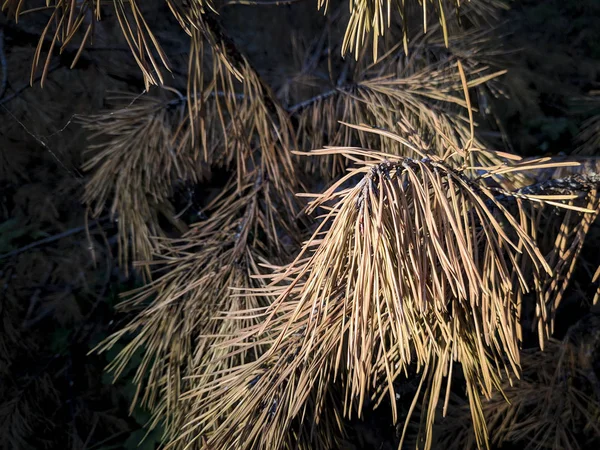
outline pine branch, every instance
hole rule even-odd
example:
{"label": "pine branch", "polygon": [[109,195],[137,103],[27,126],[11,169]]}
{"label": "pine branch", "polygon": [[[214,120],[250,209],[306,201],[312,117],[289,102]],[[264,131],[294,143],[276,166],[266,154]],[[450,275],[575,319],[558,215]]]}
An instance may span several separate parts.
{"label": "pine branch", "polygon": [[[345,91],[344,87],[340,87],[322,93],[291,106],[286,109],[292,114],[295,114],[300,112],[304,109],[316,103],[326,99],[335,95],[341,92]],[[349,86],[350,88],[353,86]]]}
{"label": "pine branch", "polygon": [[[449,167],[441,156],[413,147],[422,156],[415,159],[353,148],[329,149],[316,152],[319,156],[339,152],[356,162],[369,158],[309,204],[309,212],[324,206],[325,218],[293,262],[273,272],[268,287],[250,292],[275,298],[267,311],[246,311],[247,317],[264,317],[260,325],[248,328],[222,345],[233,346],[247,341],[268,345],[268,350],[252,362],[235,367],[215,380],[201,378],[194,394],[200,401],[198,419],[190,424],[190,434],[206,437],[209,447],[238,449],[257,448],[279,449],[295,418],[315,415],[313,421],[318,422],[327,390],[335,381],[345,389],[343,412],[347,416],[362,411],[368,398],[379,404],[385,396],[391,398],[393,422],[399,418],[395,405],[395,381],[416,361],[422,381],[406,419],[425,395],[422,435],[427,449],[432,445],[433,421],[445,388],[448,397],[454,360],[461,362],[478,447],[485,447],[488,437],[483,415],[482,397],[488,398],[499,388],[502,376],[519,376],[520,296],[532,286],[547,294],[549,286],[543,281],[553,275],[553,260],[546,261],[534,237],[530,236],[528,206],[544,205],[593,214],[597,210],[570,205],[572,197],[513,193],[518,210],[511,212],[482,180],[506,173],[571,164],[562,162],[526,161],[484,169],[486,174],[471,180],[463,169]],[[375,133],[402,141],[387,131],[371,129]],[[348,188],[341,188],[358,177],[360,181]],[[244,318],[244,311],[227,317]],[[223,405],[236,405],[232,411],[224,410]],[[595,192],[591,201],[598,202]]]}
{"label": "pine branch", "polygon": [[[85,0],[78,2],[67,0],[58,0],[48,7],[51,11],[47,26],[41,35],[33,38],[36,44],[30,79],[32,85],[39,66],[43,69],[40,82],[43,87],[54,50],[58,48],[62,56],[75,35],[85,28],[80,44],[72,59],[71,66],[77,63],[82,54],[85,47],[91,40],[96,23],[101,20],[100,0]],[[150,29],[138,4],[134,1],[126,2],[119,0],[113,3],[115,14],[124,37],[137,64],[142,72],[146,90],[151,85],[163,84],[162,67],[170,71],[168,60],[160,45]],[[23,10],[23,0],[6,0],[2,5],[2,10],[6,11],[7,15],[17,21],[21,15],[31,11]],[[42,51],[47,51],[48,55],[42,59]]]}
{"label": "pine branch", "polygon": [[250,69],[258,81],[263,93],[262,100],[273,117],[277,117],[279,111],[283,109],[276,98],[271,89],[262,79],[251,63],[238,48],[233,39],[228,36],[225,30],[222,26],[218,17],[214,12],[206,9],[202,15],[202,19],[206,25],[209,32],[219,48],[223,48],[227,58],[231,60],[234,66],[241,72],[247,67]]}

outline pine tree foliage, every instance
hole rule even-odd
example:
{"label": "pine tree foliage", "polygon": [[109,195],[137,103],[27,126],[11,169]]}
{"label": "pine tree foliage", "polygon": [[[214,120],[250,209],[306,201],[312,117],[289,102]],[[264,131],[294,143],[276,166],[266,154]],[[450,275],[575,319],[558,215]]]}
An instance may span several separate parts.
{"label": "pine tree foliage", "polygon": [[[437,17],[443,33],[444,42],[448,45],[449,25],[446,17],[454,13],[459,17],[461,13],[461,6],[467,10],[471,21],[476,23],[488,17],[499,7],[505,6],[500,2],[493,0],[470,0],[462,3],[458,0],[430,1],[426,0],[418,1],[410,0],[399,3],[389,0],[385,2],[370,0],[351,0],[350,5],[350,15],[342,45],[342,55],[348,51],[358,53],[362,50],[368,40],[368,36],[372,36],[372,45],[373,59],[377,60],[378,52],[378,40],[394,22],[398,23],[395,16],[399,17],[403,32],[402,42],[408,54],[409,27],[421,17],[424,30],[426,32],[430,16]],[[329,0],[319,0],[319,7],[328,8]]]}
{"label": "pine tree foliage", "polygon": [[[205,169],[190,145],[171,148],[175,133],[186,105],[182,98],[168,91],[161,91],[161,97],[154,97],[114,99],[128,105],[124,108],[109,111],[102,115],[85,117],[85,124],[92,133],[91,138],[98,136],[104,138],[102,143],[88,148],[94,155],[85,163],[84,170],[96,169],[86,188],[84,201],[96,205],[92,213],[98,217],[108,205],[113,216],[118,212],[120,262],[125,268],[131,259],[150,260],[153,248],[150,238],[161,234],[158,215],[161,209],[166,210],[164,216],[174,218],[175,214],[168,202],[175,180],[187,180],[199,182]],[[179,228],[185,230],[185,224],[174,223]],[[129,256],[129,242],[131,242],[131,251],[134,257]],[[147,170],[138,170],[141,166]]]}
{"label": "pine tree foliage", "polygon": [[255,172],[251,172],[240,189],[235,179],[214,202],[206,207],[207,219],[196,224],[180,239],[172,240],[162,239],[158,241],[157,261],[152,265],[160,267],[155,272],[162,275],[120,306],[125,309],[137,311],[137,318],[112,337],[106,344],[106,349],[131,332],[137,336],[112,364],[118,377],[136,350],[142,349],[146,352],[136,378],[143,405],[155,409],[176,421],[183,408],[178,401],[187,384],[183,379],[203,373],[213,376],[222,369],[234,366],[236,362],[255,357],[261,348],[228,356],[228,351],[218,348],[214,342],[236,335],[240,327],[249,326],[256,322],[250,318],[247,322],[215,320],[220,313],[261,308],[268,304],[262,296],[237,297],[231,290],[256,287],[262,283],[251,278],[259,273],[258,264],[268,256],[284,255],[286,251],[277,238],[281,230],[293,230],[294,225],[287,223],[287,217],[280,214],[275,206],[282,205],[273,193],[270,184]]}
{"label": "pine tree foliage", "polygon": [[[503,389],[507,399],[497,395],[484,404],[484,415],[491,431],[491,441],[497,445],[510,442],[528,449],[569,449],[592,448],[598,444],[600,412],[600,394],[597,373],[597,357],[599,349],[598,327],[598,316],[593,314],[583,318],[570,329],[563,341],[550,340],[544,352],[530,351],[523,352],[522,363],[522,378],[512,386],[506,384]],[[476,448],[471,431],[464,426],[465,405],[458,404],[451,407],[448,419],[440,433],[440,448]]]}
{"label": "pine tree foliage", "polygon": [[[494,112],[486,99],[503,95],[504,53],[489,30],[503,4],[497,0],[389,2],[353,0],[347,9],[319,0],[329,19],[321,34],[304,49],[298,46],[296,72],[286,81],[272,87],[223,26],[215,3],[198,0],[155,2],[168,8],[186,41],[187,71],[168,59],[159,35],[151,30],[142,1],[56,0],[39,9],[27,10],[25,0],[6,0],[1,8],[15,21],[34,12],[42,15],[44,26],[34,55],[30,81],[47,82],[53,53],[74,50],[72,67],[81,59],[108,16],[113,19],[141,76],[142,94],[115,94],[102,112],[76,118],[90,140],[83,169],[88,174],[82,196],[93,217],[117,220],[118,263],[126,272],[131,265],[145,273],[145,285],[128,293],[119,307],[128,321],[95,348],[101,353],[123,346],[107,368],[115,379],[122,378],[141,353],[133,378],[136,390],[131,406],[150,410],[149,430],[163,428],[165,447],[176,449],[330,449],[348,446],[348,419],[362,419],[369,409],[390,404],[390,421],[400,426],[401,441],[429,449],[438,442],[438,415],[454,417],[459,390],[473,424],[442,443],[487,448],[491,443],[516,442],[545,432],[566,448],[578,440],[565,427],[598,419],[598,398],[583,398],[589,387],[567,385],[565,378],[589,379],[595,347],[570,338],[560,345],[551,339],[558,311],[599,211],[597,159],[527,158],[489,149],[479,132],[478,119]],[[33,398],[0,407],[5,432],[17,446],[28,425],[20,416],[35,408]],[[177,186],[203,186],[217,173],[224,174],[216,193],[176,210]],[[524,324],[531,324],[545,353],[523,354]],[[402,383],[417,380],[418,387],[405,411],[400,403]],[[9,326],[0,338],[0,350],[8,355],[19,334]],[[0,167],[0,179],[26,172],[19,160]],[[560,427],[546,413],[563,399]],[[522,419],[520,407],[534,409],[535,424]],[[599,431],[589,424],[583,431],[591,435]],[[302,194],[307,189],[321,190],[319,194]],[[0,148],[0,162],[9,160]]]}
{"label": "pine tree foliage", "polygon": [[[51,57],[55,46],[61,51],[82,33],[83,35],[78,43],[81,50],[93,40],[94,30],[98,23],[102,18],[101,0],[55,0],[47,2],[46,6],[50,13],[34,54],[31,75],[32,84],[39,67],[42,74],[40,82],[43,85],[48,73]],[[164,80],[161,70],[168,69],[168,60],[156,38],[146,22],[140,8],[142,2],[117,0],[112,4],[114,13],[133,56],[143,74],[146,87],[155,84],[162,84]],[[31,13],[32,9],[27,7],[25,0],[6,0],[2,5],[2,10],[6,12],[7,16],[13,18],[17,21],[21,15]],[[51,42],[50,49],[46,58],[42,57],[44,40],[48,37]],[[79,51],[72,63],[72,68],[76,64],[82,51]]]}
{"label": "pine tree foliage", "polygon": [[[341,153],[356,161],[366,157],[372,164],[356,168],[311,202],[309,209],[327,205],[324,219],[293,262],[274,275],[272,282],[262,293],[274,296],[261,325],[248,328],[230,343],[251,338],[256,344],[269,343],[269,348],[258,360],[238,366],[213,382],[201,377],[193,395],[207,396],[202,408],[194,416],[205,420],[193,425],[200,436],[219,424],[207,445],[219,448],[278,448],[293,418],[306,414],[311,391],[320,402],[335,379],[344,386],[344,414],[361,414],[366,398],[378,403],[386,396],[395,401],[394,382],[414,363],[422,376],[421,387],[428,410],[424,425],[427,449],[431,444],[431,431],[438,401],[449,394],[454,360],[461,363],[479,446],[485,446],[487,435],[480,397],[490,398],[504,376],[519,375],[519,293],[529,291],[523,267],[529,267],[538,287],[547,288],[540,280],[553,271],[527,230],[530,215],[526,208],[534,204],[572,199],[573,195],[547,195],[501,192],[515,199],[519,209],[512,215],[498,198],[495,190],[485,185],[485,180],[501,174],[558,165],[540,160],[486,168],[476,181],[445,165],[443,159],[398,136],[380,132],[402,142],[422,157],[417,159],[349,148],[323,150],[320,154]],[[364,176],[356,185],[344,188],[346,181],[360,173]],[[231,413],[222,414],[222,404],[240,405]],[[264,414],[269,405],[280,405],[269,417]],[[572,210],[587,212],[596,211],[571,205]],[[322,412],[319,402],[313,407]],[[262,427],[253,423],[262,419]]]}
{"label": "pine tree foliage", "polygon": [[[470,79],[466,80],[467,89],[489,84],[504,72],[493,72],[474,58],[463,60],[451,54],[435,55],[427,65],[410,60],[406,61],[403,53],[396,51],[379,60],[377,64],[370,64],[363,68],[357,67],[352,82],[321,95],[313,102],[307,105],[301,103],[291,108],[294,112],[299,110],[299,133],[304,148],[318,148],[325,145],[346,146],[357,143],[366,148],[386,146],[387,152],[411,156],[412,150],[395,141],[389,142],[363,130],[346,127],[339,123],[375,123],[390,130],[396,130],[398,120],[404,118],[412,124],[415,130],[425,142],[432,142],[432,148],[441,148],[444,138],[459,148],[467,144],[471,136],[461,78],[456,67],[456,61],[467,61]],[[336,176],[343,172],[343,158],[331,156],[326,164],[315,160],[314,167],[308,169],[322,171],[324,176]],[[424,46],[430,51],[436,45],[425,42]],[[474,142],[478,146],[483,146],[482,142]]]}
{"label": "pine tree foliage", "polygon": [[[211,22],[213,29],[206,24],[201,13],[179,18],[188,25],[192,43],[187,97],[172,88],[154,98],[130,101],[121,111],[107,111],[103,116],[86,119],[87,127],[97,135],[111,136],[96,147],[97,152],[86,164],[87,170],[96,169],[94,177],[87,186],[86,200],[97,205],[95,212],[97,216],[112,195],[111,214],[118,213],[121,239],[121,262],[125,264],[132,260],[150,260],[153,248],[151,237],[161,235],[157,216],[160,211],[173,222],[176,218],[166,202],[171,195],[174,182],[199,183],[208,167],[237,167],[237,193],[245,189],[247,172],[253,172],[255,177],[263,177],[271,187],[266,196],[269,203],[270,192],[279,193],[281,207],[292,214],[296,208],[290,195],[298,184],[290,153],[296,142],[287,116],[244,57],[235,51],[228,55],[225,38],[216,35],[219,31],[218,25]],[[140,172],[139,165],[155,168],[157,172]],[[205,55],[205,39],[212,44],[210,55]],[[132,259],[125,244],[132,237]],[[235,59],[239,66],[234,70],[229,59]],[[184,225],[175,223],[179,230]]]}

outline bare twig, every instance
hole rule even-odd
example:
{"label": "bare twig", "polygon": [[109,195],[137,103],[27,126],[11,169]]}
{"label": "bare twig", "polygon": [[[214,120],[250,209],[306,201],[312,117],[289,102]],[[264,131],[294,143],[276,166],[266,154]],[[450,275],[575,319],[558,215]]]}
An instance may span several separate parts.
{"label": "bare twig", "polygon": [[83,184],[83,177],[75,167],[73,167],[73,170],[68,168],[65,164],[50,147],[44,139],[52,136],[63,131],[70,123],[72,119],[62,128],[56,132],[49,136],[44,137],[36,135],[27,128],[24,123],[19,120],[10,110],[0,103],[0,106],[23,128],[25,132],[29,135],[44,148],[48,151],[64,170],[68,172],[71,176],[81,184]]}
{"label": "bare twig", "polygon": [[298,103],[288,108],[288,112],[292,114],[297,112],[321,100],[331,97],[337,93],[343,91],[339,88],[335,88]]}
{"label": "bare twig", "polygon": [[[84,225],[82,226],[76,227],[65,231],[34,242],[27,245],[19,248],[7,253],[0,255],[0,260],[15,256],[31,249],[51,243],[72,235],[85,231],[88,227]],[[106,221],[110,216],[105,216],[95,221],[94,224],[90,225],[89,228],[95,227],[100,225],[100,223]]]}

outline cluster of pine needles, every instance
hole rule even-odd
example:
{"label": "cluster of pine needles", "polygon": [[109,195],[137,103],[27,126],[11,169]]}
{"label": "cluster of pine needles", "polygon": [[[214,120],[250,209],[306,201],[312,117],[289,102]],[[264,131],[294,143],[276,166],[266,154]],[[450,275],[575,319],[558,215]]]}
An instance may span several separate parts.
{"label": "cluster of pine needles", "polygon": [[[229,449],[342,448],[349,445],[348,420],[384,404],[390,408],[390,422],[400,425],[399,443],[414,441],[421,448],[450,444],[483,447],[547,433],[546,411],[564,399],[561,428],[552,428],[557,442],[570,443],[568,421],[598,421],[600,398],[588,395],[588,386],[566,384],[566,379],[594,369],[575,355],[584,348],[570,341],[562,345],[550,339],[558,310],[599,210],[600,176],[572,160],[547,157],[524,159],[506,152],[489,150],[477,131],[477,119],[488,120],[489,107],[474,100],[502,96],[502,53],[487,27],[503,4],[497,0],[380,2],[352,0],[349,10],[320,0],[327,14],[324,32],[302,53],[292,86],[270,87],[218,20],[218,6],[203,0],[165,1],[188,41],[187,73],[181,86],[170,86],[165,72],[176,71],[144,17],[141,1],[116,1],[112,11],[144,79],[145,95],[117,95],[111,101],[118,106],[80,120],[93,142],[84,169],[88,171],[84,199],[96,217],[107,212],[118,221],[119,263],[125,270],[131,262],[146,275],[146,285],[134,291],[118,306],[132,319],[96,348],[103,352],[124,341],[124,348],[107,368],[118,378],[139,351],[143,354],[134,376],[137,390],[132,406],[141,405],[153,412],[148,427],[163,426],[168,449]],[[53,51],[80,41],[74,64],[90,43],[106,8],[99,0],[55,0],[39,10],[24,11],[24,0],[5,0],[2,7],[14,18],[37,12],[50,15],[34,57],[32,80],[40,68],[44,83]],[[195,220],[184,220],[185,211],[176,211],[172,201],[176,185],[203,185],[215,171],[226,174],[214,196],[203,198]],[[438,415],[458,415],[460,401],[468,403],[472,426],[440,437],[434,431]],[[522,354],[523,335],[534,331],[544,352]],[[416,379],[418,387],[407,404],[399,386]],[[310,187],[322,193],[297,195]],[[557,369],[537,373],[539,364]],[[584,432],[599,433],[591,423]],[[418,417],[418,432],[410,436]],[[600,389],[597,378],[588,384]]]}
{"label": "cluster of pine needles", "polygon": [[[520,380],[511,386],[507,382],[503,387],[504,396],[496,395],[484,405],[483,414],[490,429],[490,440],[496,445],[511,443],[525,449],[570,449],[593,448],[599,443],[600,403],[597,369],[600,346],[597,313],[585,316],[570,328],[562,342],[551,338],[543,352],[535,350],[524,351],[522,357],[522,375]],[[449,415],[441,425],[438,447],[450,449],[476,448],[475,440],[465,416],[468,412],[462,400],[458,399],[451,406]]]}

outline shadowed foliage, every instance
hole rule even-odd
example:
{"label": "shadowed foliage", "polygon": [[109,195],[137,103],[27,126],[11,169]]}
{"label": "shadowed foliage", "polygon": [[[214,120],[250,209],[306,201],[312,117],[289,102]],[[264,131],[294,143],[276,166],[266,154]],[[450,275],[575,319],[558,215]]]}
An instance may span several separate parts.
{"label": "shadowed foliage", "polygon": [[[597,355],[599,350],[598,315],[589,315],[581,320],[570,329],[563,341],[550,340],[545,351],[532,350],[524,352],[522,359],[522,378],[512,386],[507,385],[503,388],[506,398],[495,396],[483,405],[483,412],[491,431],[491,441],[497,445],[510,442],[527,449],[571,449],[592,448],[598,444],[600,412],[600,383],[598,379]],[[439,448],[477,448],[470,430],[464,426],[466,406],[453,405],[440,433]]]}

